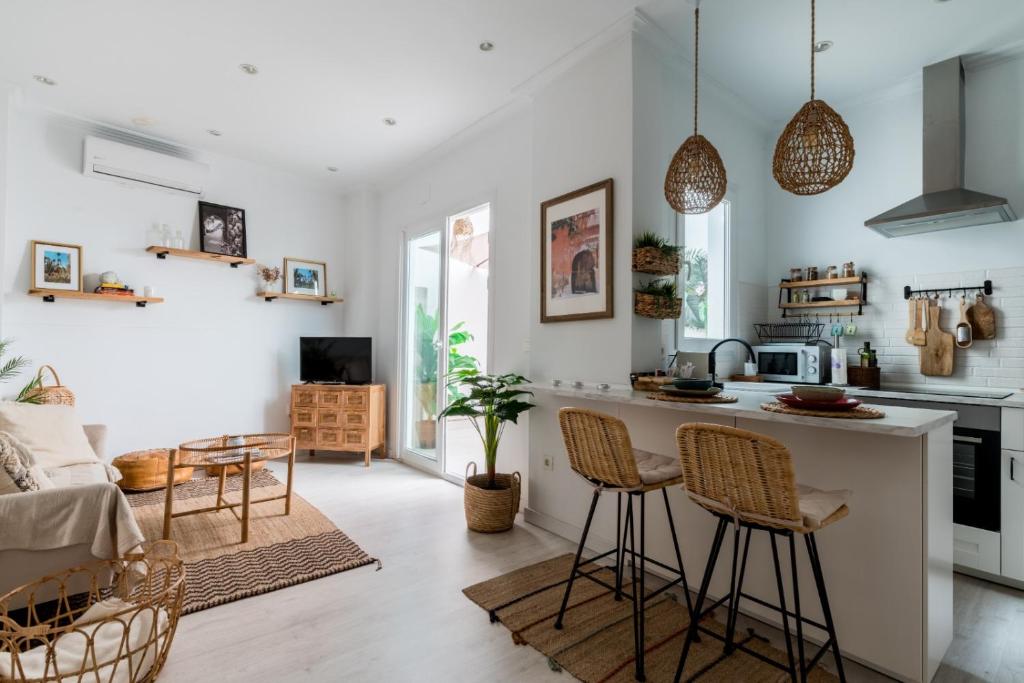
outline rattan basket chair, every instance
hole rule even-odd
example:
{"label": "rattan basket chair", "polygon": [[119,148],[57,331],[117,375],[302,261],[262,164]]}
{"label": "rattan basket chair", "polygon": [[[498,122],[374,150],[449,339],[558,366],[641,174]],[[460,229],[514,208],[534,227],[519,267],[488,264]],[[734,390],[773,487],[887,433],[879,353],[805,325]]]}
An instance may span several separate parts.
{"label": "rattan basket chair", "polygon": [[[158,541],[149,545],[144,553],[130,554],[115,560],[98,561],[43,578],[0,596],[0,681],[44,683],[135,683],[155,680],[165,661],[178,623],[184,592],[184,565],[173,542]],[[25,608],[9,609],[9,605],[21,605]]]}
{"label": "rattan basket chair", "polygon": [[[700,626],[700,618],[691,619],[675,676],[676,683],[680,680],[691,645],[699,632],[724,640],[726,654],[741,650],[787,672],[793,680],[807,681],[808,672],[830,648],[834,657],[840,681],[846,680],[814,533],[844,517],[850,512],[845,502],[850,491],[822,491],[797,484],[791,455],[786,446],[774,439],[749,431],[718,425],[698,423],[681,425],[676,433],[685,491],[692,500],[719,518],[711,550],[695,603],[694,612],[702,618],[721,604],[729,604],[725,636]],[[787,649],[787,666],[734,642],[739,603],[744,597],[781,614]],[[780,606],[775,606],[742,592],[751,534],[755,530],[769,533]],[[824,618],[824,625],[801,615],[795,544],[797,534],[804,538]],[[733,555],[729,594],[705,609],[704,605],[714,569],[730,523],[734,524]],[[788,539],[794,609],[788,611],[776,537]],[[804,658],[803,623],[809,623],[827,632],[828,639],[810,660]],[[795,659],[791,640],[790,616],[794,617],[798,653]],[[741,529],[747,529],[740,560]]]}
{"label": "rattan basket chair", "polygon": [[[692,604],[666,488],[682,482],[682,472],[675,458],[633,449],[626,425],[616,417],[580,408],[562,408],[559,412],[560,425],[571,468],[594,488],[591,504],[555,625],[556,629],[562,629],[573,584],[577,577],[586,578],[614,591],[617,601],[624,596],[633,603],[633,613],[636,680],[644,680],[645,603],[673,586],[682,584],[688,609],[692,615]],[[581,571],[582,556],[599,498],[603,492],[617,493],[616,547],[585,561],[591,563],[614,554],[615,585],[611,586],[590,573]],[[646,493],[661,490],[673,542],[677,566],[673,567],[647,557],[645,542]],[[648,595],[645,586],[646,565],[649,561],[678,577]],[[626,555],[631,558],[631,590],[625,594],[622,585]],[[639,517],[640,551],[636,553],[634,514],[634,498],[638,499]],[[622,494],[627,496],[626,513],[623,521]],[[627,534],[629,538],[628,551],[625,544]]]}

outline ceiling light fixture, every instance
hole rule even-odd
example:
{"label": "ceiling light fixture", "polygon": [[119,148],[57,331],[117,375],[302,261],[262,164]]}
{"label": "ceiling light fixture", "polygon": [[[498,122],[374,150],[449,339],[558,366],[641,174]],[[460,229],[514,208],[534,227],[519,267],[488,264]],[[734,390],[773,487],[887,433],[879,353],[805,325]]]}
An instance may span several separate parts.
{"label": "ceiling light fixture", "polygon": [[815,98],[815,0],[811,0],[811,96],[787,125],[777,141],[773,158],[773,176],[782,188],[796,195],[812,195],[822,193],[840,184],[852,169],[855,151],[854,142],[847,125],[841,116],[822,100]]}
{"label": "ceiling light fixture", "polygon": [[54,86],[58,83],[56,81],[46,76],[37,74],[33,76],[34,80],[42,84],[50,86]]}
{"label": "ceiling light fixture", "polygon": [[139,116],[131,119],[131,122],[135,125],[141,127],[145,127],[153,125],[156,121],[146,116]]}
{"label": "ceiling light fixture", "polygon": [[384,126],[385,125],[391,127],[397,125],[397,120],[393,118],[389,117],[383,119]]}
{"label": "ceiling light fixture", "polygon": [[491,41],[484,41],[479,44],[479,48],[481,51],[488,52],[493,50],[495,46]]}
{"label": "ceiling light fixture", "polygon": [[683,142],[673,157],[666,175],[664,189],[666,200],[678,212],[686,214],[700,214],[709,212],[723,200],[727,187],[727,177],[725,168],[717,149],[703,136],[698,134],[698,78],[699,36],[699,1],[694,13],[695,28],[694,57],[694,133]]}
{"label": "ceiling light fixture", "polygon": [[328,171],[333,173],[339,171],[338,167],[334,166],[327,166],[326,168]]}
{"label": "ceiling light fixture", "polygon": [[240,70],[249,75],[254,75],[258,74],[259,70],[255,65],[248,63],[243,63],[239,65]]}
{"label": "ceiling light fixture", "polygon": [[218,130],[214,129],[208,129],[206,132],[212,136],[219,137],[222,135],[222,132]]}
{"label": "ceiling light fixture", "polygon": [[818,41],[819,42],[814,43],[814,52],[819,53],[825,52],[830,49],[834,45],[833,41],[828,40]]}

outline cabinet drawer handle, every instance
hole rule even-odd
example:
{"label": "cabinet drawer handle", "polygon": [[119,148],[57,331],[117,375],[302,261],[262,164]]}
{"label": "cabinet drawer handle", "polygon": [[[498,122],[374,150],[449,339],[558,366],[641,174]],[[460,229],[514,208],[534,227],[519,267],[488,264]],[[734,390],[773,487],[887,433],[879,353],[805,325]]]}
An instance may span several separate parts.
{"label": "cabinet drawer handle", "polygon": [[1010,477],[1011,481],[1015,481],[1015,458],[1011,456],[1010,461]]}

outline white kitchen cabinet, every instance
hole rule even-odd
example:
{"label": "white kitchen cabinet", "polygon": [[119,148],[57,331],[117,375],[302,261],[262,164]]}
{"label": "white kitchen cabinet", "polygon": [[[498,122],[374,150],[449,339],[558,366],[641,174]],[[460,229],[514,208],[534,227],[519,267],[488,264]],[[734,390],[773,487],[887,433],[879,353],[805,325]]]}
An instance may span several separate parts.
{"label": "white kitchen cabinet", "polygon": [[1016,408],[1001,408],[1001,440],[1002,448],[1017,451],[1024,451],[1024,409]]}
{"label": "white kitchen cabinet", "polygon": [[1001,574],[1006,577],[1024,581],[1024,452],[1007,449],[1003,449],[1001,471]]}
{"label": "white kitchen cabinet", "polygon": [[1001,537],[1000,533],[963,525],[954,524],[953,534],[954,546],[953,560],[956,565],[996,575],[1000,574],[1001,560]]}

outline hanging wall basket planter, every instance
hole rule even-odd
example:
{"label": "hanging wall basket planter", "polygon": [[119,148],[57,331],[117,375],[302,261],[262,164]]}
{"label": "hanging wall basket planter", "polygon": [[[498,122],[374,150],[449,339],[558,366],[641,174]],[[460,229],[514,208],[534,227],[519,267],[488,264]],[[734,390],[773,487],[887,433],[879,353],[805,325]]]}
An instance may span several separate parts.
{"label": "hanging wall basket planter", "polygon": [[679,273],[680,265],[680,257],[678,249],[667,250],[654,247],[639,247],[632,250],[632,268],[634,272],[657,275],[675,275]]}
{"label": "hanging wall basket planter", "polygon": [[659,296],[642,292],[634,292],[634,312],[640,316],[655,319],[677,319],[681,316],[682,298]]}

